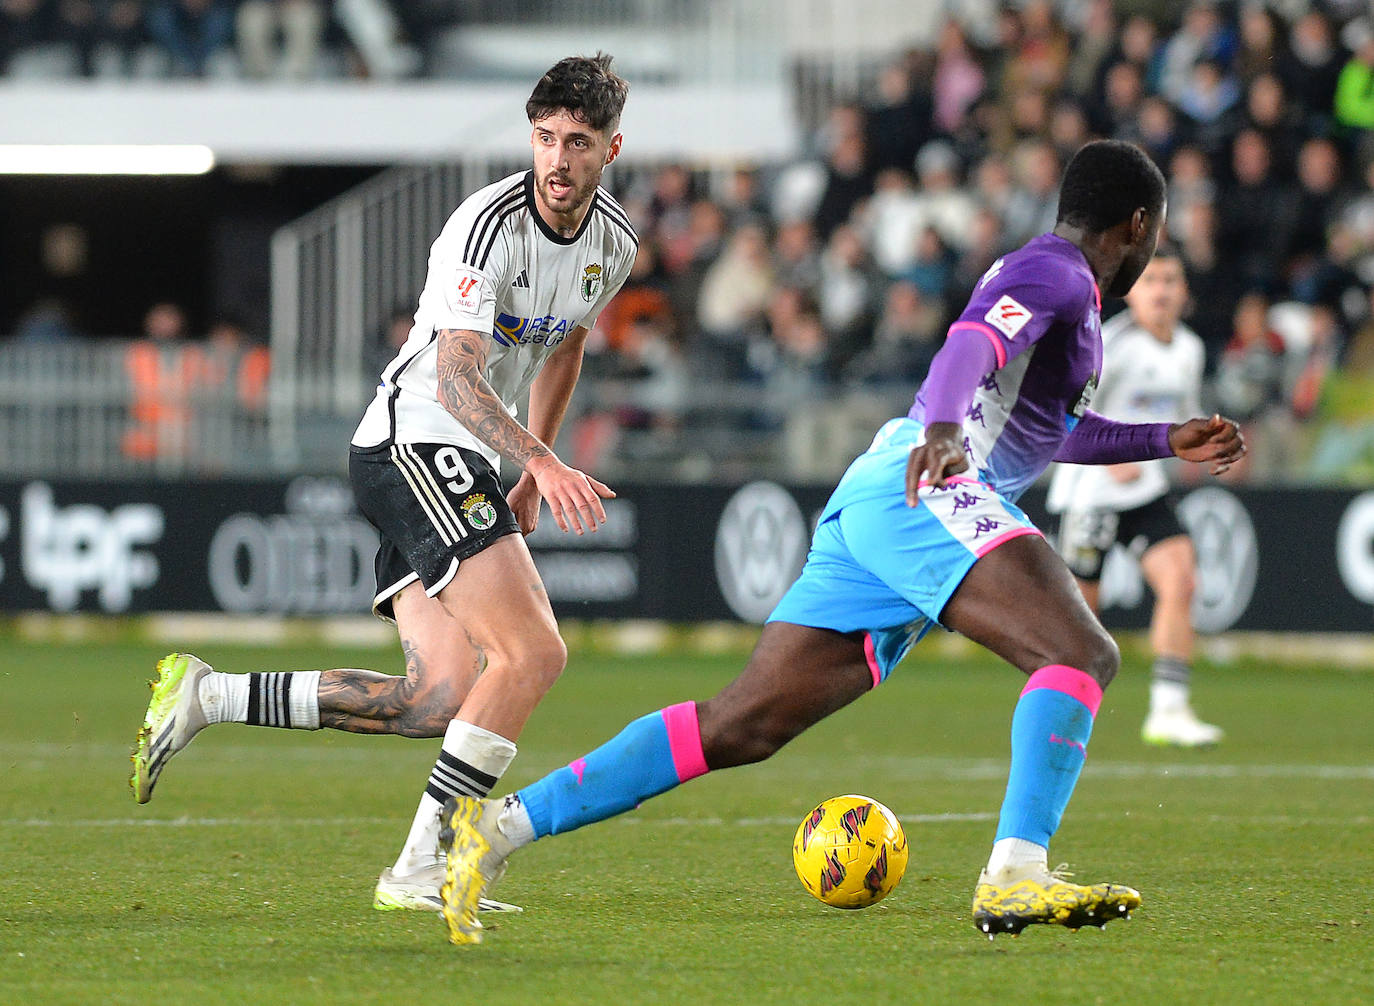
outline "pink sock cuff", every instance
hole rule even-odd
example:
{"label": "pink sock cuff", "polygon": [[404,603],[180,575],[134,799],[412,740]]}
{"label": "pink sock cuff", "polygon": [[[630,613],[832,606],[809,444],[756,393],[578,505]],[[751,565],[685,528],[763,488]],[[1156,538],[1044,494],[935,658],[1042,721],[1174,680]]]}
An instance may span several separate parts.
{"label": "pink sock cuff", "polygon": [[1060,691],[1083,703],[1095,718],[1102,699],[1102,688],[1092,676],[1078,669],[1065,665],[1048,665],[1035,671],[1029,678],[1021,694],[1024,695],[1033,690],[1043,688]]}
{"label": "pink sock cuff", "polygon": [[864,650],[866,659],[872,678],[874,689],[882,682],[882,672],[877,657],[875,644],[871,633],[866,632],[864,636]]}
{"label": "pink sock cuff", "polygon": [[679,782],[684,782],[704,774],[708,771],[702,746],[696,704],[693,700],[664,708],[661,712],[667,731],[669,747]]}

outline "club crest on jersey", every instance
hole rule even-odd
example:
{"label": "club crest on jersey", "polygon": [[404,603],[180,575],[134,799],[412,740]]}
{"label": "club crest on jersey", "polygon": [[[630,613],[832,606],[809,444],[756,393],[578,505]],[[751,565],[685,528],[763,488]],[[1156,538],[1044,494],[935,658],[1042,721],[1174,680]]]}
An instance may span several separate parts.
{"label": "club crest on jersey", "polygon": [[497,512],[484,493],[477,493],[469,496],[462,502],[461,509],[467,521],[475,530],[481,531],[491,528],[497,521]]}
{"label": "club crest on jersey", "polygon": [[1032,312],[1009,295],[1004,295],[998,299],[984,316],[984,320],[1009,338],[1014,338],[1033,316]]}
{"label": "club crest on jersey", "polygon": [[601,265],[593,263],[585,267],[582,278],[580,288],[583,299],[589,302],[593,301],[601,290],[603,269]]}

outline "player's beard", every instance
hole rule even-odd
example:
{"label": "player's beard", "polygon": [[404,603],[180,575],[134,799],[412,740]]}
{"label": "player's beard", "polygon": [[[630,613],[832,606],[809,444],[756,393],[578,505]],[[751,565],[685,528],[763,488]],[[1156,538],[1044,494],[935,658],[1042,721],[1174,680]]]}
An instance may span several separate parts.
{"label": "player's beard", "polygon": [[[575,185],[572,179],[556,172],[550,172],[542,177],[536,175],[536,184],[540,197],[548,209],[561,216],[575,215],[584,207],[593,195],[600,178],[591,178],[580,187]],[[549,178],[555,178],[572,186],[569,193],[556,200],[549,187]]]}

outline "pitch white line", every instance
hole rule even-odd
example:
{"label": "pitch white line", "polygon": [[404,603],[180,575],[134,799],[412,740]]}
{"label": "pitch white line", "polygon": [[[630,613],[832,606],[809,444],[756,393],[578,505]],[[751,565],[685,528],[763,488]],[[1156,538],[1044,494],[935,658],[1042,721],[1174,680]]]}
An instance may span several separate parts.
{"label": "pitch white line", "polygon": [[[0,829],[43,828],[246,828],[253,829],[377,825],[396,825],[400,819],[387,817],[293,818],[281,817],[180,818],[41,819],[0,819]],[[1374,824],[1374,815],[1320,817],[1284,814],[1264,815],[1236,815],[1214,814],[1202,818],[1189,814],[1189,821],[1203,820],[1209,823],[1241,826],[1367,827]],[[794,827],[801,818],[776,816],[743,818],[691,817],[652,818],[633,816],[614,819],[606,823],[642,827],[741,827]],[[896,811],[898,817],[906,826],[996,821],[998,814],[993,812],[905,813]],[[1113,821],[1134,816],[1138,819],[1171,820],[1175,815],[1163,813],[1073,813],[1073,819],[1081,821]]]}

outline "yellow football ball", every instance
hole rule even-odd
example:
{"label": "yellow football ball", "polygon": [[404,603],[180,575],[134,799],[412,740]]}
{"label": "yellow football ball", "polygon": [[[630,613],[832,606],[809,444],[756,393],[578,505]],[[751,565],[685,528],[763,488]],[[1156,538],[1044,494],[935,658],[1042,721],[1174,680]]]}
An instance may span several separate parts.
{"label": "yellow football ball", "polygon": [[896,817],[885,805],[866,797],[852,794],[829,798],[804,817],[797,831],[793,848],[794,867],[807,892],[829,906],[846,909],[865,908],[881,900],[896,887],[904,872],[908,861],[908,845],[903,829]]}

